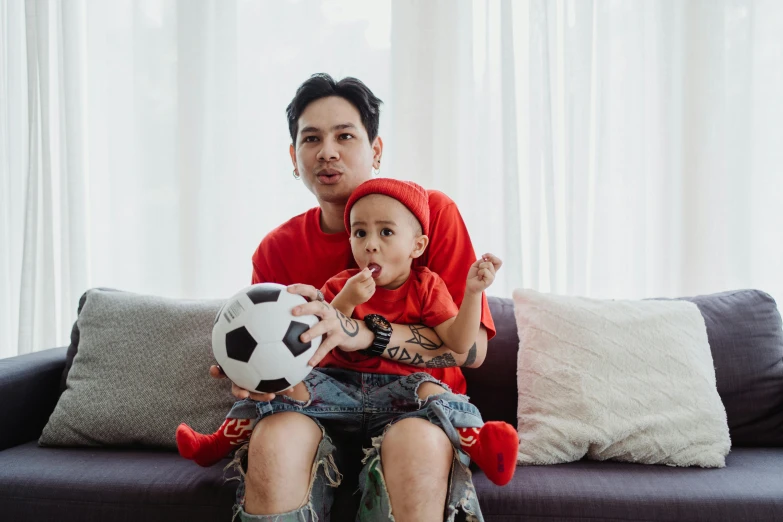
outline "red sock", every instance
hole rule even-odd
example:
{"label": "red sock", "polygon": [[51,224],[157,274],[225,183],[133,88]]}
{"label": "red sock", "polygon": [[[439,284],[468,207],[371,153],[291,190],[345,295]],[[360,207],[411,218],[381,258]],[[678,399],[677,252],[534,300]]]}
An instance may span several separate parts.
{"label": "red sock", "polygon": [[504,422],[492,421],[486,423],[480,428],[457,428],[460,437],[462,450],[466,452],[493,483],[503,486],[511,480],[515,471],[519,444],[517,431],[510,425]]}
{"label": "red sock", "polygon": [[249,439],[252,432],[251,419],[226,419],[217,431],[210,435],[200,434],[184,423],[179,425],[176,432],[176,439],[179,452],[182,457],[193,460],[198,464],[205,467],[211,466],[230,453],[233,447]]}

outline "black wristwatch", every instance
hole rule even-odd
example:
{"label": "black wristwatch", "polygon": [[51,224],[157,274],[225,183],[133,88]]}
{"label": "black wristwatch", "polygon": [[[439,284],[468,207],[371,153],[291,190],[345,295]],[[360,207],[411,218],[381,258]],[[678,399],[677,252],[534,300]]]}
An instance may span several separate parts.
{"label": "black wristwatch", "polygon": [[382,356],[391,339],[392,331],[391,325],[387,319],[380,315],[376,314],[368,314],[364,319],[367,326],[374,334],[375,337],[371,347],[359,351],[362,353],[373,356]]}

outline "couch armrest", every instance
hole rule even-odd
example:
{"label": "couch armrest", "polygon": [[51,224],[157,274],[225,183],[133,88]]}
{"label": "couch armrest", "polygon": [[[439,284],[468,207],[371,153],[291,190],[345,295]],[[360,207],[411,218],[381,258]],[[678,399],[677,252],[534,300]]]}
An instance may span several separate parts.
{"label": "couch armrest", "polygon": [[10,447],[36,439],[41,433],[59,398],[60,392],[60,382],[65,365],[67,348],[62,347],[10,358],[0,359],[0,451]]}

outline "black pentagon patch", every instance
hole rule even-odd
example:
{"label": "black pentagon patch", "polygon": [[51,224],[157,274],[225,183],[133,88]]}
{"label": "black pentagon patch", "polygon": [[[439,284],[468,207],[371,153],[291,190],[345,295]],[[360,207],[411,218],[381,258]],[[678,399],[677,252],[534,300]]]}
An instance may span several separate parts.
{"label": "black pentagon patch", "polygon": [[276,302],[282,289],[257,286],[250,289],[246,294],[250,299],[253,304],[257,304],[265,302]]}
{"label": "black pentagon patch", "polygon": [[256,341],[245,327],[243,326],[226,334],[226,351],[229,358],[246,363],[250,359],[253,352],[257,345]]}
{"label": "black pentagon patch", "polygon": [[307,324],[292,320],[283,339],[283,342],[287,347],[293,356],[296,357],[308,350],[311,346],[311,342],[303,343],[299,337],[311,327]]}
{"label": "black pentagon patch", "polygon": [[270,393],[274,393],[285,390],[291,387],[290,383],[284,378],[269,380],[261,380],[257,386],[255,390],[259,392]]}

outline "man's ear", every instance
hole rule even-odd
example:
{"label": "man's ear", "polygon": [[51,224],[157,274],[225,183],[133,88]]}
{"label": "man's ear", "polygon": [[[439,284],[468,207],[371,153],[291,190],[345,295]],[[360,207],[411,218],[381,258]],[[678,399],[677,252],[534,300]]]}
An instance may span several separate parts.
{"label": "man's ear", "polygon": [[414,241],[415,247],[410,256],[414,259],[420,257],[424,252],[429,242],[429,237],[425,235],[421,235],[416,237]]}
{"label": "man's ear", "polygon": [[382,154],[383,148],[383,142],[379,135],[377,136],[371,145],[373,152],[373,167],[380,170],[380,162]]}
{"label": "man's ear", "polygon": [[296,152],[295,148],[293,144],[291,144],[289,148],[289,151],[294,169],[298,168],[297,167],[296,156]]}

